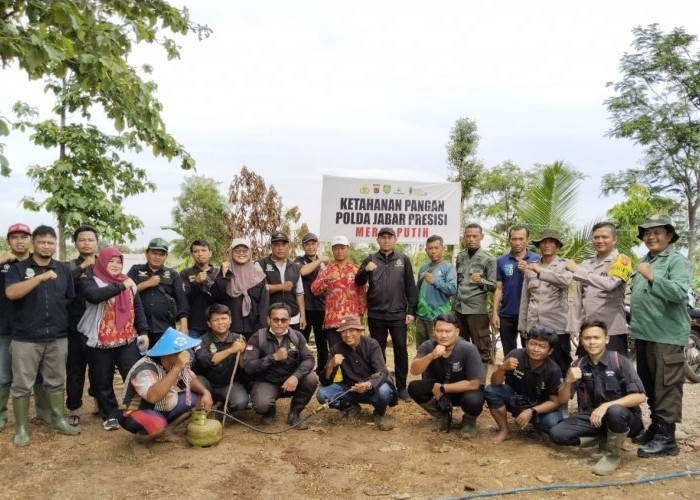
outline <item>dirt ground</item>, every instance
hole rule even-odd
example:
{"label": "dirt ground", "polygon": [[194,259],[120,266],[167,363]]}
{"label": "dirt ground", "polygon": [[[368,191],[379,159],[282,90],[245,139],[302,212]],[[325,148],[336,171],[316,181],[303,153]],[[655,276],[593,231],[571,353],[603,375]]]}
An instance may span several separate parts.
{"label": "dirt ground", "polygon": [[[259,498],[263,499],[334,498],[366,498],[389,499],[456,497],[528,487],[548,488],[554,485],[638,480],[646,477],[700,470],[700,451],[693,451],[689,443],[700,439],[700,385],[686,384],[680,456],[660,459],[641,459],[636,457],[636,446],[627,441],[622,466],[615,474],[602,479],[591,474],[590,452],[571,447],[559,447],[541,441],[538,437],[516,430],[512,439],[496,447],[489,441],[496,428],[486,408],[478,420],[479,437],[468,441],[461,439],[458,432],[436,433],[426,428],[427,416],[415,403],[402,403],[388,411],[395,419],[396,429],[385,433],[374,429],[370,407],[364,407],[361,419],[348,421],[333,409],[318,413],[309,419],[310,429],[266,436],[237,424],[226,424],[222,442],[208,449],[193,449],[186,442],[154,444],[151,456],[136,458],[130,450],[131,435],[125,431],[105,432],[98,417],[91,415],[92,403],[88,397],[82,412],[82,433],[75,438],[53,434],[46,425],[31,421],[32,444],[24,449],[12,446],[13,418],[0,436],[0,466],[5,478],[0,498],[159,498]],[[592,489],[541,490],[513,495],[508,498],[549,498],[593,496],[604,498],[699,498],[700,479],[696,476],[649,483]],[[278,422],[265,430],[282,430],[289,400],[278,403]],[[255,426],[260,422],[251,410],[237,416]],[[314,398],[303,415],[318,406]],[[457,409],[454,421],[462,419]],[[184,439],[186,425],[179,430]]]}

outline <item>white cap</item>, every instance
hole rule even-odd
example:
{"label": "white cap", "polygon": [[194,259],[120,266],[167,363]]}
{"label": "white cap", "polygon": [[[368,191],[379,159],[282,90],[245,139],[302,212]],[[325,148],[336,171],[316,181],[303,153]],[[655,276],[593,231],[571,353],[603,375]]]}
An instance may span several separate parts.
{"label": "white cap", "polygon": [[339,235],[341,236],[336,236],[333,240],[331,247],[332,246],[340,245],[349,246],[349,242],[347,238],[345,236]]}
{"label": "white cap", "polygon": [[251,243],[249,239],[247,238],[235,238],[231,243],[230,248],[234,248],[238,246],[244,246],[250,249],[251,247]]}

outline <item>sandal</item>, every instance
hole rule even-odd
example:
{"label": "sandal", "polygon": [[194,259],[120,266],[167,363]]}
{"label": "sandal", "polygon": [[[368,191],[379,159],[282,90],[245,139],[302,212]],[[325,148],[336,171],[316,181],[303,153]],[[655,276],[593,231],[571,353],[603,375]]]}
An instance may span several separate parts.
{"label": "sandal", "polygon": [[80,415],[76,414],[68,414],[67,416],[66,414],[66,419],[69,425],[76,427],[80,425]]}

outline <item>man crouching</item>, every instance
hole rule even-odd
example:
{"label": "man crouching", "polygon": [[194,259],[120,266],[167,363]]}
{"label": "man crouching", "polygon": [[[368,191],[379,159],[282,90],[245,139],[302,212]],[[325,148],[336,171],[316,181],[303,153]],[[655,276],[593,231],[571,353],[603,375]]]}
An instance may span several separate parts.
{"label": "man crouching", "polygon": [[484,373],[478,349],[471,343],[460,337],[456,318],[453,313],[439,315],[434,321],[433,340],[424,341],[419,348],[416,357],[409,368],[412,375],[422,375],[422,379],[411,382],[407,388],[412,399],[434,418],[435,430],[449,430],[451,419],[452,405],[460,406],[464,412],[461,429],[461,437],[468,438],[476,436],[476,421],[483,408],[484,398],[482,381]]}
{"label": "man crouching", "polygon": [[562,384],[561,368],[549,357],[558,341],[557,333],[551,328],[541,325],[535,325],[528,333],[525,348],[517,348],[508,353],[503,362],[491,376],[491,384],[484,390],[487,404],[499,430],[492,440],[496,445],[512,437],[507,420],[508,411],[514,416],[519,427],[523,429],[531,425],[546,433],[555,425],[563,419],[563,414],[559,410],[558,391]]}
{"label": "man crouching", "polygon": [[631,362],[627,357],[605,349],[610,338],[604,323],[596,321],[582,325],[580,339],[586,354],[572,365],[559,392],[559,401],[563,403],[569,400],[573,384],[576,388],[579,410],[552,428],[550,432],[550,438],[555,444],[589,446],[597,443],[602,444],[602,456],[593,469],[593,473],[599,475],[609,475],[620,466],[620,450],[628,433],[635,436],[643,427],[639,405],[646,400],[644,387]]}
{"label": "man crouching", "polygon": [[150,454],[147,444],[159,439],[164,440],[167,432],[189,418],[192,409],[198,404],[206,410],[210,409],[213,404],[211,395],[188,366],[190,359],[189,349],[201,343],[201,339],[194,339],[172,328],[168,328],[154,346],[130,369],[125,381],[125,393],[123,401],[127,408],[117,416],[121,427],[135,435],[133,450],[136,455]]}
{"label": "man crouching", "polygon": [[[341,410],[350,418],[358,417],[362,411],[358,403],[368,403],[373,405],[374,409],[373,415],[376,428],[383,431],[391,430],[394,426],[390,418],[385,414],[387,406],[395,406],[399,400],[396,390],[390,382],[389,376],[379,343],[374,339],[362,335],[364,329],[358,316],[345,316],[340,321],[340,325],[337,330],[341,337],[341,341],[332,346],[328,361],[320,376],[322,386],[317,393],[317,398],[320,403],[330,402],[331,407]],[[343,396],[337,397],[346,392]]]}

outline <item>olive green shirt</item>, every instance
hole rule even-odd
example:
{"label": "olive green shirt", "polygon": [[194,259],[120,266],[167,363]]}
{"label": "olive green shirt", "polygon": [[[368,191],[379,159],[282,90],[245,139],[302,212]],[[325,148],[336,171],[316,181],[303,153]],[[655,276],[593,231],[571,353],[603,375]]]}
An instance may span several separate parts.
{"label": "olive green shirt", "polygon": [[[456,262],[458,290],[454,298],[454,311],[463,314],[488,314],[487,299],[487,294],[494,291],[496,287],[496,259],[480,248],[470,257],[467,250],[460,252],[457,257]],[[481,273],[483,283],[479,286],[471,281],[471,273]]]}
{"label": "olive green shirt", "polygon": [[688,293],[693,277],[693,267],[689,260],[669,245],[664,251],[653,257],[648,253],[639,261],[651,264],[653,272],[653,281],[647,281],[637,270],[632,273],[630,282],[631,292],[631,329],[633,338],[652,342],[685,346],[690,332],[690,318],[688,312]]}

